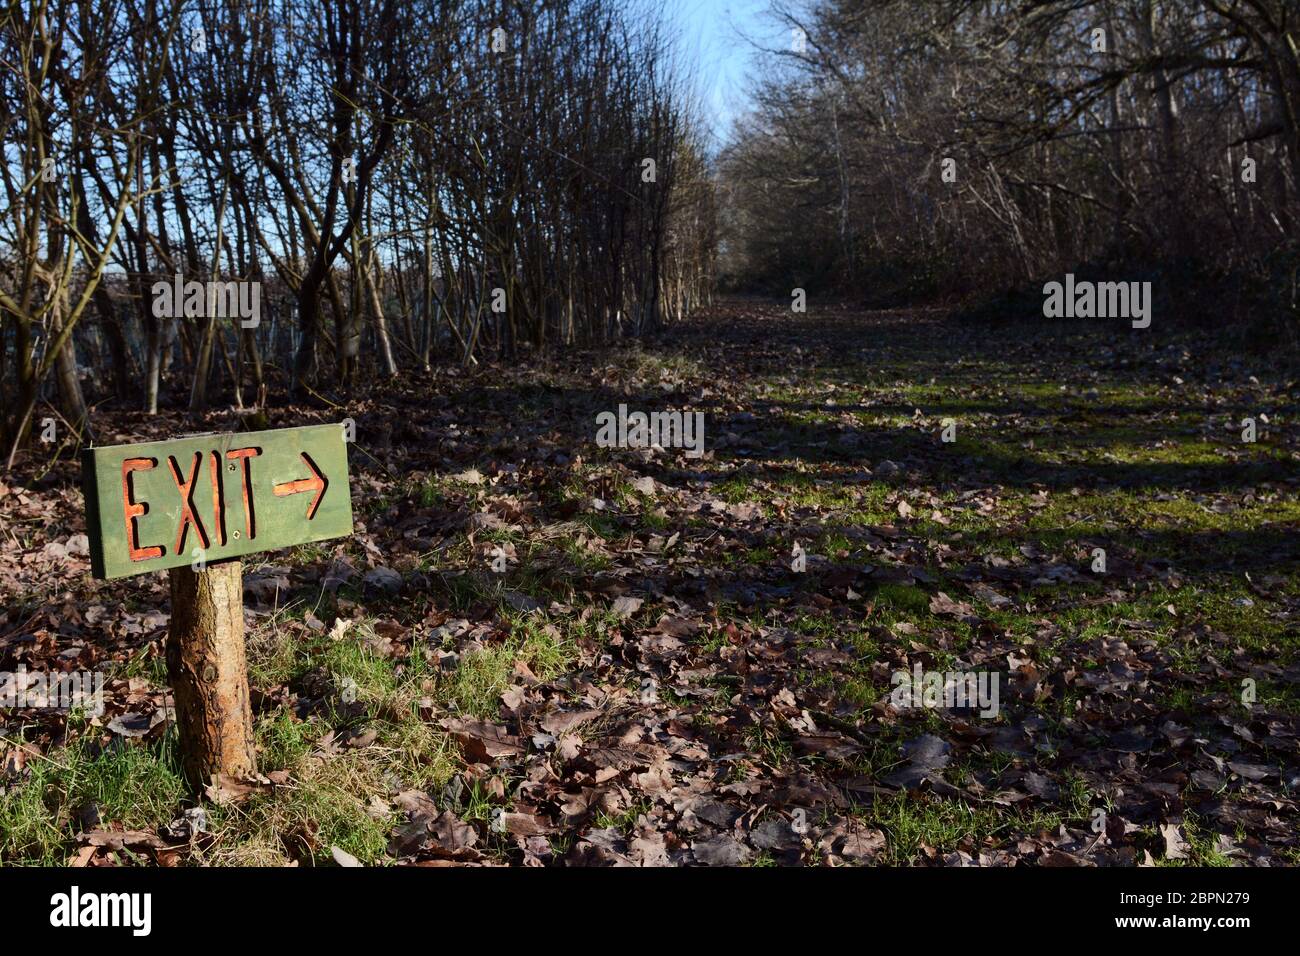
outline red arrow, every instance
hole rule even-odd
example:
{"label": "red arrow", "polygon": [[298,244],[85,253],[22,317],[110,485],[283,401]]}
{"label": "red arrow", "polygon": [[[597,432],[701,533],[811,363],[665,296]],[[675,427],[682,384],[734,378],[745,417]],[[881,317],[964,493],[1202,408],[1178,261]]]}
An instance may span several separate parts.
{"label": "red arrow", "polygon": [[278,497],[288,496],[307,491],[315,491],[316,495],[309,506],[306,516],[309,521],[313,518],[328,485],[328,481],[320,471],[310,457],[304,452],[300,452],[301,456],[313,473],[313,477],[277,484],[273,488],[274,495]]}

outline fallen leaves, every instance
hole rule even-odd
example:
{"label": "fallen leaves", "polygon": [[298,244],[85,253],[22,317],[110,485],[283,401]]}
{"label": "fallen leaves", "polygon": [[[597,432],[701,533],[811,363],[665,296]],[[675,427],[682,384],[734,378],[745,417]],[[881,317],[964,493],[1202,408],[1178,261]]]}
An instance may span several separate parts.
{"label": "fallen leaves", "polygon": [[[1295,847],[1300,725],[1277,691],[1300,680],[1288,636],[1300,618],[1293,575],[1282,566],[1297,482],[1283,473],[1236,488],[1230,472],[1144,466],[1088,454],[1087,440],[1117,429],[1151,432],[1138,406],[1099,410],[1088,392],[1115,358],[1079,358],[1086,375],[1011,337],[907,317],[832,315],[815,333],[756,308],[740,310],[698,342],[731,375],[649,374],[674,402],[707,410],[711,457],[593,449],[589,409],[640,379],[621,363],[488,367],[401,386],[362,413],[393,424],[388,469],[356,468],[357,535],[351,541],[246,570],[251,652],[260,666],[295,657],[294,669],[254,688],[254,709],[303,733],[309,767],[351,767],[403,751],[395,726],[436,740],[437,779],[394,760],[347,799],[382,831],[377,859],[414,865],[641,866],[833,865],[1050,866],[1136,865],[1148,859],[1277,864]],[[81,504],[68,472],[44,484],[6,477],[5,518],[28,536],[0,539],[0,664],[128,671],[107,686],[108,709],[90,729],[96,746],[151,747],[166,728],[168,692],[156,679],[168,618],[165,585],[141,577],[110,592],[86,581]],[[177,808],[152,835],[72,807],[67,855],[82,866],[148,860],[169,866],[215,837]],[[984,720],[960,708],[899,708],[890,701],[891,675],[918,665],[926,670],[997,673],[1002,679],[999,716]],[[25,712],[29,739],[0,739],[0,787],[20,786],[59,754],[63,718]],[[203,802],[256,806],[302,790],[299,766],[256,781],[218,781]],[[994,439],[987,449],[943,446],[928,431],[951,399],[981,408],[969,423]],[[293,858],[353,867],[363,862],[359,847],[307,825],[290,837]],[[1038,399],[1008,370],[967,374],[991,353],[1067,380],[1073,391]],[[379,691],[345,702],[346,679],[380,673]],[[1182,509],[1223,519],[1212,536],[1195,530]],[[531,402],[564,378],[565,400]],[[1244,677],[1260,685],[1251,707],[1240,701]],[[1106,550],[1106,574],[1091,570],[1095,548]],[[1265,640],[1235,626],[1266,621]],[[1151,358],[1135,350],[1132,371],[1142,373]]]}
{"label": "fallen leaves", "polygon": [[637,612],[644,605],[644,599],[633,596],[623,595],[615,599],[612,603],[610,607],[611,612],[621,619],[627,619]]}
{"label": "fallen leaves", "polygon": [[934,614],[953,617],[962,620],[977,619],[973,607],[967,603],[955,601],[944,592],[940,591],[929,600],[929,611]]}
{"label": "fallen leaves", "polygon": [[938,772],[951,762],[951,746],[947,741],[930,734],[925,734],[904,744],[902,752],[907,762],[903,768],[885,777],[884,782],[890,785],[907,789],[915,789],[924,781],[933,781],[939,778]]}
{"label": "fallen leaves", "polygon": [[521,738],[508,733],[505,727],[484,721],[464,718],[447,718],[441,721],[441,726],[448,730],[461,746],[466,758],[474,762],[488,763],[500,757],[515,756],[524,753],[525,747]]}

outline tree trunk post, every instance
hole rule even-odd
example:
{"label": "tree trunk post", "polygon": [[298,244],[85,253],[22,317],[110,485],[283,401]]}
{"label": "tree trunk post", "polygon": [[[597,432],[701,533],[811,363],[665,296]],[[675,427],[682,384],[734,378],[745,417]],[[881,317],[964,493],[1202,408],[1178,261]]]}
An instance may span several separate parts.
{"label": "tree trunk post", "polygon": [[173,690],[182,762],[187,781],[197,792],[220,775],[243,779],[257,776],[256,757],[245,653],[241,561],[232,560],[208,565],[201,571],[186,565],[169,570],[172,610],[166,656],[170,682]]}

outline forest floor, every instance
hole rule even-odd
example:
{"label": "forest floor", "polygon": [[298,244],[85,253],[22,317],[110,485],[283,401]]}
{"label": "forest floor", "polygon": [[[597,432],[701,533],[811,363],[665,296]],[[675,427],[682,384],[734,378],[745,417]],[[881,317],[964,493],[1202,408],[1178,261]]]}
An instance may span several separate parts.
{"label": "forest floor", "polygon": [[[226,782],[195,804],[179,779],[162,650],[170,607],[164,574],[104,583],[90,579],[76,466],[68,460],[0,483],[0,668],[105,670],[109,676],[102,717],[7,711],[0,743],[0,862],[95,865],[406,863],[527,864],[1297,865],[1300,857],[1300,392],[1292,372],[1201,331],[1130,330],[1127,323],[970,324],[938,311],[790,310],[741,300],[720,305],[661,339],[606,351],[533,357],[514,366],[437,370],[322,407],[272,409],[271,428],[353,418],[353,538],[262,555],[244,563],[249,654],[262,781]],[[597,447],[595,416],[623,403],[631,410],[703,410],[706,455]],[[922,670],[997,675],[997,708],[899,705],[892,676]],[[102,410],[95,419],[101,444],[232,427],[229,412],[199,423]],[[1256,419],[1257,441],[1242,441],[1245,417]]]}

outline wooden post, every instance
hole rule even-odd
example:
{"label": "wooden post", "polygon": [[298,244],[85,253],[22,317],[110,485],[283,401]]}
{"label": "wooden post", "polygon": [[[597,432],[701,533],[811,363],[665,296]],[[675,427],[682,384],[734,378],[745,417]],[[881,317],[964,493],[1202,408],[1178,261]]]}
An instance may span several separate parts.
{"label": "wooden post", "polygon": [[[186,779],[199,792],[218,775],[244,779],[257,776],[244,641],[241,556],[353,533],[347,464],[347,432],[338,425],[327,424],[230,435],[198,435],[164,441],[89,448],[81,456],[92,573],[101,581],[161,570],[170,571],[172,614],[166,654]],[[193,570],[190,561],[197,553],[207,560],[203,570]]]}
{"label": "wooden post", "polygon": [[241,779],[256,777],[256,756],[245,655],[241,561],[230,560],[209,564],[201,571],[184,565],[169,570],[172,612],[166,655],[169,676],[174,696],[182,760],[186,779],[197,792],[221,774]]}

